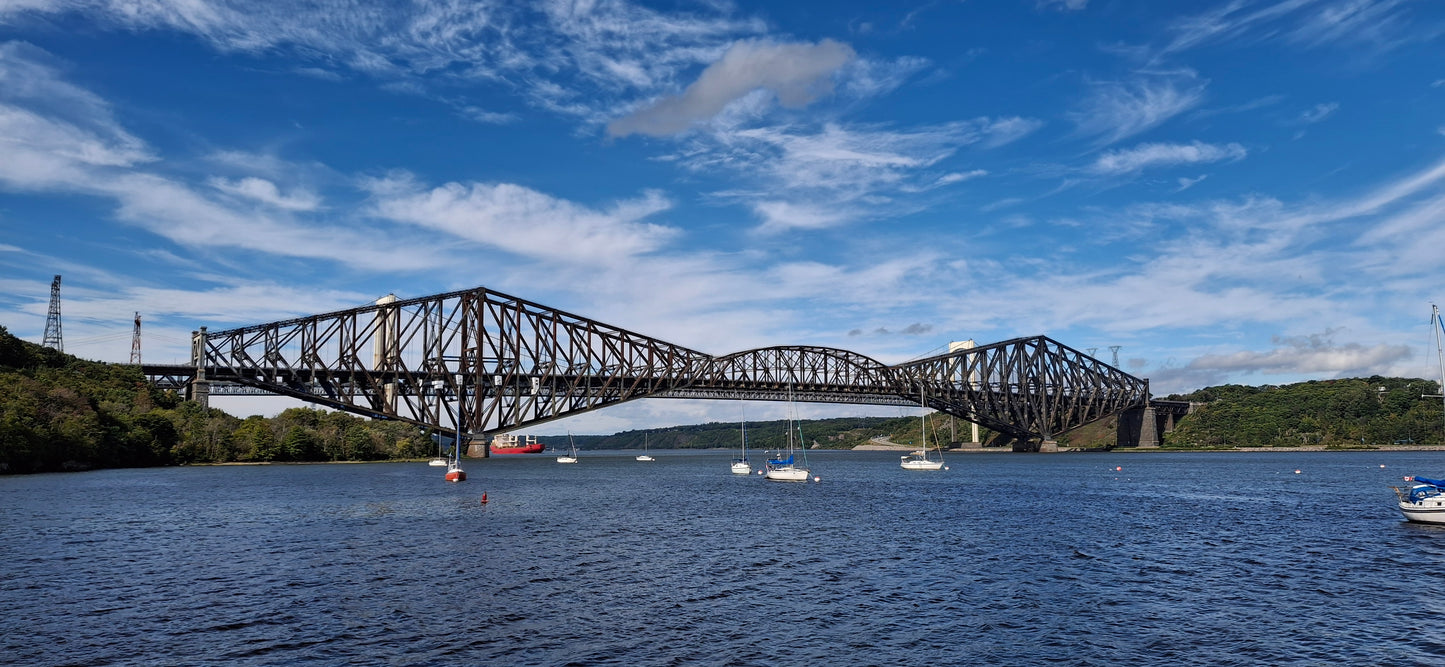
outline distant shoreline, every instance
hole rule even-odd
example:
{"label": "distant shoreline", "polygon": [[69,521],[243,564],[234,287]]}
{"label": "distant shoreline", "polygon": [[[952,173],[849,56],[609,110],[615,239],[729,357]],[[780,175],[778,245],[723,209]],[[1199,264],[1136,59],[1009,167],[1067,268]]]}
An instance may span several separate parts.
{"label": "distant shoreline", "polygon": [[[1372,451],[1376,452],[1387,451],[1445,451],[1445,445],[1383,445],[1344,447],[1332,447],[1321,445],[1307,445],[1295,447],[1275,447],[1271,446],[1220,448],[1157,448],[1119,447],[1106,451],[1117,452],[1138,452],[1142,453],[1159,452],[1163,453],[1182,452],[1352,452]],[[873,442],[852,447],[852,451],[905,451],[918,449],[914,446],[894,443],[888,444]],[[1011,448],[1005,447],[944,449],[947,453],[969,453],[1012,452]],[[1105,451],[1098,450],[1067,447],[1060,447],[1059,452]]]}

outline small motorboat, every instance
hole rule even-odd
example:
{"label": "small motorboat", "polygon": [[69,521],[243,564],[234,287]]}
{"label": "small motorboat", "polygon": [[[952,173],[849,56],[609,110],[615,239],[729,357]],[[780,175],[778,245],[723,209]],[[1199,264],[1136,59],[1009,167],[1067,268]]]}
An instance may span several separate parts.
{"label": "small motorboat", "polygon": [[1399,509],[1407,520],[1413,522],[1436,524],[1445,524],[1445,481],[1419,477],[1406,477],[1405,481],[1414,483],[1408,490],[1392,487],[1396,491],[1399,501]]}

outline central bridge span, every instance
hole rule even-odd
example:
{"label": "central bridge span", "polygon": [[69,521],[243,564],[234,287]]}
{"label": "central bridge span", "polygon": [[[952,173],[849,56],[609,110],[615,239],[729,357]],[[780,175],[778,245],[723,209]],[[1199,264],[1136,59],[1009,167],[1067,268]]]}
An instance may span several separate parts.
{"label": "central bridge span", "polygon": [[459,427],[475,438],[531,426],[641,398],[760,400],[918,406],[921,398],[929,407],[993,429],[1016,441],[1016,448],[1033,448],[1079,426],[1149,405],[1149,383],[1045,336],[1016,338],[890,366],[848,350],[808,346],[778,346],[715,356],[481,287],[400,301],[391,296],[364,307],[214,332],[202,328],[194,334],[190,366],[146,366],[148,376],[186,389],[191,399],[206,403],[213,385],[289,396],[331,408],[443,430]]}

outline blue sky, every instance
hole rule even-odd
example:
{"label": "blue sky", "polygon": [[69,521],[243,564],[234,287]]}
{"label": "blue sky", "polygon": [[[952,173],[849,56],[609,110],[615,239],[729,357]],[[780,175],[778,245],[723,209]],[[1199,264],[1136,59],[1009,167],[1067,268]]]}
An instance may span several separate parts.
{"label": "blue sky", "polygon": [[[785,343],[843,347],[891,364],[938,352],[952,340],[994,341],[1043,333],[1108,360],[1115,345],[1125,370],[1150,379],[1156,396],[1224,383],[1263,384],[1375,374],[1436,377],[1428,307],[1445,295],[1445,3],[1422,0],[1010,0],[951,2],[518,2],[400,3],[0,0],[0,326],[37,343],[43,336],[51,276],[62,273],[65,350],[94,360],[127,361],[133,311],[144,316],[146,361],[184,361],[189,331],[271,321],[369,303],[390,291],[404,298],[482,285],[714,354]],[[734,417],[737,405],[650,400],[568,421],[577,433]],[[813,414],[857,414],[858,407],[813,407]]]}

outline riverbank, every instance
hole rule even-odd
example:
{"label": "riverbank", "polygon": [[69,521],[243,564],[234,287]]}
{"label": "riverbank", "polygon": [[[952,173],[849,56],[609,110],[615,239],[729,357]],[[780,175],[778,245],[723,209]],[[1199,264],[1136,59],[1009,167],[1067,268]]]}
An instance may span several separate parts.
{"label": "riverbank", "polygon": [[[1107,450],[1113,452],[1136,452],[1141,453],[1166,452],[1308,452],[1327,451],[1331,452],[1394,451],[1400,452],[1439,451],[1445,452],[1445,445],[1385,445],[1342,447],[1318,445],[1306,445],[1293,447],[1273,447],[1189,448],[1162,447],[1156,448],[1121,447]],[[866,444],[854,446],[851,451],[910,451],[918,449],[911,445],[894,443],[875,439]],[[964,447],[943,450],[947,453],[1010,452],[1009,448]],[[1079,448],[1059,447],[1059,452],[1103,451],[1105,450],[1087,450]]]}

